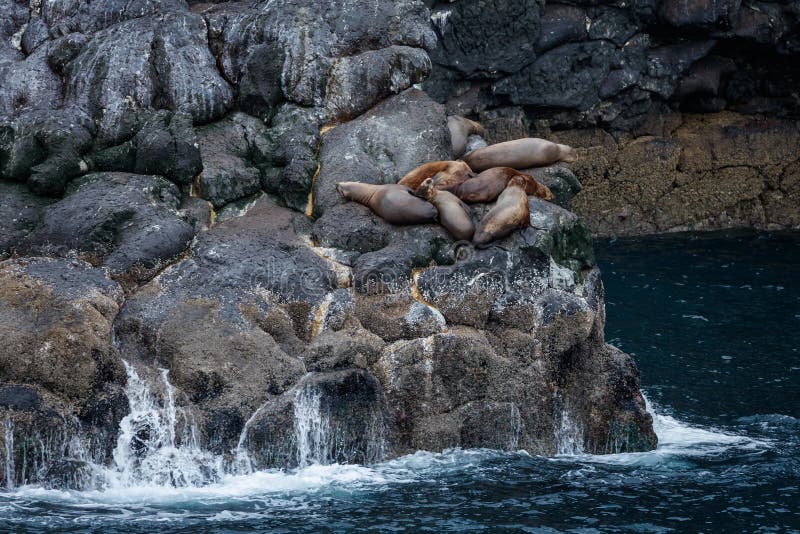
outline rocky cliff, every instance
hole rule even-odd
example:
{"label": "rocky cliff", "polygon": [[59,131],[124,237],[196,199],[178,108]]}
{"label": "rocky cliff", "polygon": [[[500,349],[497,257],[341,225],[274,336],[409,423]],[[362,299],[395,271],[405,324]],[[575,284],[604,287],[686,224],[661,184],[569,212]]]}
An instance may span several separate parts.
{"label": "rocky cliff", "polygon": [[740,227],[779,229],[800,227],[800,129],[800,100],[796,89],[800,80],[800,2],[748,0],[645,0],[630,2],[609,0],[507,1],[460,0],[455,2],[428,2],[440,44],[432,53],[433,73],[423,86],[451,112],[476,116],[487,127],[489,140],[495,142],[532,134],[579,146],[582,161],[573,169],[585,187],[573,205],[595,234],[626,235],[697,229]]}
{"label": "rocky cliff", "polygon": [[634,451],[654,448],[656,439],[639,390],[638,372],[628,356],[605,343],[603,288],[586,223],[564,207],[580,187],[572,171],[560,166],[534,171],[557,193],[558,205],[531,198],[531,226],[482,251],[454,241],[437,225],[395,227],[335,193],[336,181],[393,182],[415,166],[451,154],[445,107],[412,85],[428,77],[439,49],[428,9],[417,1],[312,2],[303,0],[201,3],[172,0],[81,1],[49,0],[29,4],[0,0],[0,258],[0,445],[0,482],[10,487],[28,481],[75,488],[114,483],[200,484],[216,480],[221,473],[322,462],[372,462],[421,449],[456,447],[523,448],[533,453]]}

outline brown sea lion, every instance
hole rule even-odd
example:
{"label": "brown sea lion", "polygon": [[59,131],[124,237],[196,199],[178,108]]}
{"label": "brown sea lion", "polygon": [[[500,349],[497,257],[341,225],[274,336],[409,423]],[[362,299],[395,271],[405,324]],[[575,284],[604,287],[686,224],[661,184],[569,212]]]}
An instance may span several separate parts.
{"label": "brown sea lion", "polygon": [[525,180],[519,176],[514,176],[509,181],[508,185],[498,198],[495,206],[482,218],[473,238],[473,242],[480,247],[485,246],[493,241],[507,236],[517,229],[526,227],[530,225],[530,217],[528,201],[528,197],[525,191]]}
{"label": "brown sea lion", "polygon": [[446,173],[439,173],[432,177],[434,187],[439,190],[451,192],[466,181],[472,178],[472,172],[468,176],[466,173],[458,172],[454,174],[445,172]]}
{"label": "brown sea lion", "polygon": [[474,224],[470,215],[471,209],[457,197],[448,191],[438,190],[434,185],[434,179],[428,177],[415,192],[415,195],[426,200],[435,206],[438,211],[440,224],[451,233],[455,239],[468,241],[472,239],[475,229]]}
{"label": "brown sea lion", "polygon": [[475,177],[460,184],[448,190],[467,203],[486,203],[494,201],[506,187],[512,177],[519,176],[524,180],[527,194],[539,197],[549,201],[555,198],[550,189],[538,182],[531,176],[520,172],[510,167],[496,167],[482,172]]}
{"label": "brown sea lion", "polygon": [[464,161],[436,161],[424,164],[412,170],[404,176],[398,181],[398,185],[405,185],[415,190],[423,181],[438,174],[451,180],[457,181],[466,179],[473,176],[472,170]]}
{"label": "brown sea lion", "polygon": [[462,156],[466,150],[468,137],[472,134],[484,135],[484,130],[483,126],[476,122],[457,115],[447,116],[447,123],[451,138],[452,152],[454,158],[458,158]]}
{"label": "brown sea lion", "polygon": [[412,190],[405,186],[394,184],[378,185],[355,182],[339,182],[336,186],[338,192],[346,199],[357,202],[369,207],[378,215],[390,223],[400,225],[432,223],[436,221],[438,213],[436,208],[430,203],[413,195]]}
{"label": "brown sea lion", "polygon": [[550,202],[554,201],[555,197],[550,188],[538,181],[533,176],[522,173],[518,173],[526,182],[526,193],[531,196],[535,196]]}
{"label": "brown sea lion", "polygon": [[474,150],[465,157],[467,164],[475,171],[479,172],[494,167],[509,167],[520,169],[550,165],[560,161],[570,162],[576,159],[575,151],[572,147],[537,138],[525,138],[496,144]]}

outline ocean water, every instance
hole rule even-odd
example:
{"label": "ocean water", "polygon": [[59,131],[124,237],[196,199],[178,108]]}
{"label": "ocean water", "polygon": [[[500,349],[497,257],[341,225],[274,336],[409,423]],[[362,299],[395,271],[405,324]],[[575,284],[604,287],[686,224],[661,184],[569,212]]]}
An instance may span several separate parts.
{"label": "ocean water", "polygon": [[[221,476],[217,482],[199,487],[175,487],[143,481],[87,492],[47,490],[31,486],[0,493],[0,532],[274,532],[396,531],[434,532],[800,532],[800,280],[800,235],[740,234],[685,235],[598,242],[598,258],[604,273],[608,313],[607,338],[635,356],[660,443],[654,452],[603,456],[582,455],[547,458],[485,450],[453,450],[438,454],[421,452],[375,466],[309,464],[293,472],[267,471]],[[173,417],[174,409],[157,413],[143,409],[141,417]],[[176,439],[170,433],[161,437],[166,452]]]}

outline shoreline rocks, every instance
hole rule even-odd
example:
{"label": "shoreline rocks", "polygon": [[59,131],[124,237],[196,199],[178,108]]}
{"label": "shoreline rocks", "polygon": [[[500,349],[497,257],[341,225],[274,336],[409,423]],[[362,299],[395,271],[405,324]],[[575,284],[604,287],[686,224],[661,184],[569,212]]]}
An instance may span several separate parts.
{"label": "shoreline rocks", "polygon": [[[176,474],[175,483],[195,483],[213,462],[211,480],[246,456],[251,470],[330,461],[376,462],[423,448],[490,447],[551,455],[573,442],[592,454],[646,450],[656,446],[651,417],[645,410],[636,369],[629,357],[605,344],[602,285],[586,223],[565,208],[531,198],[531,226],[481,251],[454,241],[438,224],[396,228],[361,206],[344,202],[334,190],[336,181],[391,182],[425,161],[448,159],[451,153],[446,108],[412,85],[427,77],[436,43],[426,7],[415,1],[341,4],[331,14],[306,1],[228,2],[210,6],[165,1],[117,8],[114,17],[100,21],[97,8],[56,0],[37,12],[4,21],[0,28],[9,38],[29,22],[18,48],[0,45],[0,80],[0,131],[0,318],[0,448],[11,453],[14,465],[0,471],[0,484],[36,483],[74,489],[92,487],[90,466],[116,466],[112,451],[120,447],[133,470],[166,446],[198,459],[197,472]],[[534,171],[551,184],[560,206],[580,201],[578,173],[557,166]],[[498,71],[518,68],[507,47],[492,57]],[[494,125],[515,132],[524,121],[512,115],[495,117]],[[539,3],[520,24],[534,33],[541,23]],[[19,82],[34,78],[37,99]],[[137,403],[150,403],[142,413],[131,412]]]}

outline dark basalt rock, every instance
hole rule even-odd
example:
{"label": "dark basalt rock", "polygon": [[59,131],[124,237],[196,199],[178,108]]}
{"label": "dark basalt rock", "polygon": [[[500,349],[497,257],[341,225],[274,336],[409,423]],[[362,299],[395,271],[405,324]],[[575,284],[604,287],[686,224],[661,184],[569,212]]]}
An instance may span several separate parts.
{"label": "dark basalt rock", "polygon": [[62,99],[61,80],[49,67],[46,47],[41,47],[32,54],[19,62],[10,62],[0,66],[0,116],[7,116],[20,115],[25,109],[51,110],[60,107]]}
{"label": "dark basalt rock", "polygon": [[[392,46],[376,51],[369,51],[353,56],[340,58],[330,70],[326,93],[325,109],[332,120],[345,120],[355,117],[368,110],[375,102],[409,87],[427,77],[431,70],[431,62],[426,52],[420,49],[404,46]],[[382,74],[390,71],[391,75],[388,79]]]}
{"label": "dark basalt rock", "polygon": [[190,183],[203,167],[198,141],[192,126],[192,117],[184,113],[175,113],[161,110],[151,113],[143,113],[138,116],[143,122],[134,135],[124,143],[97,151],[86,158],[88,167],[97,171],[123,171],[141,174],[154,174],[161,175],[178,184]]}
{"label": "dark basalt rock", "polygon": [[111,0],[100,4],[86,0],[53,0],[43,3],[41,10],[41,16],[50,29],[51,34],[58,36],[72,32],[93,33],[129,20],[141,18],[160,13],[175,11],[185,11],[185,4],[180,0]]}
{"label": "dark basalt rock", "polygon": [[53,71],[60,75],[64,76],[66,66],[77,56],[89,40],[88,36],[79,32],[73,32],[53,40],[48,49],[48,63]]}
{"label": "dark basalt rock", "polygon": [[265,158],[265,125],[259,120],[241,113],[236,113],[221,121],[198,129],[198,142],[203,163],[203,168],[198,178],[198,194],[216,207],[220,207],[230,202],[253,194],[261,190],[261,175],[257,167]]}
{"label": "dark basalt rock", "polygon": [[6,182],[0,182],[0,220],[0,258],[4,258],[11,254],[22,244],[29,233],[37,227],[40,221],[43,209],[49,204],[51,200],[31,194],[24,185]]}
{"label": "dark basalt rock", "polygon": [[474,0],[464,0],[454,3],[439,2],[432,10],[431,20],[439,36],[439,44],[431,56],[436,63],[458,71],[467,78],[479,76],[493,78],[499,75],[512,73],[534,60],[534,36],[539,35],[541,2],[537,0],[527,0],[516,2],[508,2],[501,0],[482,1]]}
{"label": "dark basalt rock", "polygon": [[37,483],[48,479],[47,471],[64,456],[77,453],[69,443],[74,436],[100,461],[106,458],[115,438],[119,422],[127,408],[127,403],[102,405],[97,401],[117,395],[121,397],[125,374],[111,341],[112,322],[124,301],[122,289],[102,270],[80,261],[45,258],[26,258],[0,262],[0,383],[0,413],[14,437],[12,455],[16,464],[9,467],[15,479],[3,484]]}
{"label": "dark basalt rock", "polygon": [[543,10],[540,21],[541,27],[535,49],[540,53],[565,43],[584,40],[587,34],[586,23],[586,12],[579,7],[559,4],[547,4]]}
{"label": "dark basalt rock", "polygon": [[595,80],[604,80],[612,69],[622,68],[622,55],[616,47],[604,41],[592,41],[586,43],[566,44],[545,53],[529,66],[506,78],[494,83],[494,93],[507,96],[513,104],[554,107],[572,109],[588,109],[600,100]]}
{"label": "dark basalt rock", "polygon": [[[304,106],[320,105],[331,111],[331,119],[342,118],[367,109],[381,98],[407,88],[426,71],[425,53],[405,48],[432,49],[436,39],[426,20],[427,11],[421,3],[404,0],[400,2],[382,3],[352,2],[338,7],[334,17],[311,1],[283,1],[277,2],[236,3],[222,4],[205,12],[209,27],[210,45],[219,61],[222,72],[227,80],[246,85],[245,102],[252,100],[252,81],[263,79],[254,67],[252,56],[268,57],[268,65],[262,68],[267,72],[279,71],[280,88],[286,100]],[[266,99],[255,102],[262,114],[268,106],[278,102],[276,87],[267,81],[259,82],[265,89]],[[349,92],[359,80],[367,81],[375,91]]]}
{"label": "dark basalt rock", "polygon": [[[305,372],[299,349],[311,330],[314,309],[327,293],[336,288],[336,279],[327,262],[314,253],[297,237],[294,226],[297,216],[263,198],[243,216],[225,221],[199,236],[187,259],[167,269],[129,300],[116,325],[123,357],[148,362],[154,358],[170,372],[170,379],[191,401],[209,413],[222,409],[234,409],[245,421],[263,400],[265,393],[280,394],[294,384]],[[218,433],[211,418],[204,427],[207,433]],[[230,449],[236,443],[219,443]]]}
{"label": "dark basalt rock", "polygon": [[81,164],[82,155],[90,150],[95,129],[89,117],[82,113],[74,110],[63,109],[54,111],[40,110],[29,110],[17,117],[0,121],[0,177],[14,180],[27,181],[31,190],[37,194],[54,195],[62,193],[68,181],[86,170],[86,163]]}
{"label": "dark basalt rock", "polygon": [[179,192],[175,185],[159,177],[117,173],[94,173],[73,182],[65,198],[48,206],[42,215],[42,222],[23,244],[27,249],[62,254],[73,250],[86,253],[93,262],[107,266],[116,274],[125,273],[137,265],[151,269],[182,253],[194,235],[193,227],[178,216]]}
{"label": "dark basalt rock", "polygon": [[263,160],[258,166],[261,172],[261,182],[264,190],[279,197],[290,207],[299,211],[307,211],[309,202],[309,192],[312,188],[313,180],[319,168],[317,157],[320,135],[320,126],[324,119],[322,111],[287,104],[281,107],[273,118],[265,140],[266,146],[257,152],[263,156]]}
{"label": "dark basalt rock", "polygon": [[83,109],[98,123],[98,143],[112,145],[125,140],[127,116],[133,111],[143,108],[164,108],[187,113],[199,124],[218,118],[231,108],[233,97],[233,89],[219,74],[206,42],[207,29],[204,19],[199,15],[182,12],[171,12],[126,21],[96,32],[74,60],[68,64],[66,76],[66,104]]}
{"label": "dark basalt rock", "polygon": [[727,0],[710,2],[703,0],[695,0],[688,2],[677,0],[666,0],[662,3],[660,14],[665,21],[677,27],[729,27],[736,18],[741,4],[741,0]]}
{"label": "dark basalt rock", "polygon": [[[292,390],[264,404],[248,428],[247,439],[257,464],[272,467],[294,467],[305,464],[312,458],[304,458],[299,440],[311,441],[310,446],[317,450],[323,463],[372,463],[382,458],[385,452],[381,447],[384,437],[385,403],[380,383],[368,372],[359,369],[307,374]],[[314,430],[297,426],[302,422],[310,424],[302,418],[311,416],[310,409],[320,414],[326,425],[323,433],[330,439],[318,443],[314,441],[315,435],[303,435]]]}
{"label": "dark basalt rock", "polygon": [[523,170],[523,172],[532,176],[539,182],[548,187],[552,192],[554,196],[554,202],[561,207],[569,210],[572,198],[582,190],[582,186],[573,172],[564,164],[557,164],[550,166]]}

